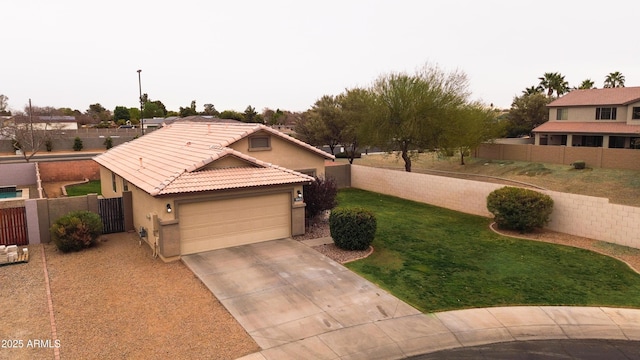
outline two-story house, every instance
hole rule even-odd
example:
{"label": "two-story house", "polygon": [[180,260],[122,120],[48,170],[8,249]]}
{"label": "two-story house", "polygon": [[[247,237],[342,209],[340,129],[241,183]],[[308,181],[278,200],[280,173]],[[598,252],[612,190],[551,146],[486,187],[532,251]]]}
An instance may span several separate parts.
{"label": "two-story house", "polygon": [[312,176],[324,176],[324,160],[334,158],[330,154],[261,124],[177,121],[127,143],[121,144],[94,158],[100,167],[102,193],[103,197],[120,197],[125,193],[132,198],[133,224],[141,236],[162,259],[176,259],[181,255],[282,238],[305,233],[303,185],[315,180]]}
{"label": "two-story house", "polygon": [[585,90],[574,90],[548,104],[549,114],[549,121],[533,129],[536,145],[552,145],[615,148],[640,148],[640,87],[623,87],[619,88],[591,89]]}

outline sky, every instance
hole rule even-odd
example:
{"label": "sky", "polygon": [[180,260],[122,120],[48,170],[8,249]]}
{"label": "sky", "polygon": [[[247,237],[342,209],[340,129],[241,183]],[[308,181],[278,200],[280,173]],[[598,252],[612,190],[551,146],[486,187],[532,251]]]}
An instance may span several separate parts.
{"label": "sky", "polygon": [[600,89],[607,74],[618,70],[626,77],[626,86],[640,86],[640,48],[637,44],[640,1],[498,0],[406,0],[242,1],[183,0],[179,1],[101,0],[4,0],[0,6],[3,15],[0,21],[0,93],[8,97],[9,110],[23,110],[30,98],[34,106],[67,107],[85,112],[95,102],[112,111],[116,106],[139,107],[139,88],[153,100],[161,100],[170,111],[188,107],[194,99],[199,112],[207,102],[213,104],[218,111],[233,110],[243,112],[249,104],[259,112],[266,108],[305,112],[323,95],[337,95],[349,88],[371,86],[376,79],[391,73],[412,73],[425,66],[436,66],[445,72],[461,71],[468,76],[470,99],[507,109],[525,88],[536,85],[545,72],[560,72],[573,87],[590,78]]}

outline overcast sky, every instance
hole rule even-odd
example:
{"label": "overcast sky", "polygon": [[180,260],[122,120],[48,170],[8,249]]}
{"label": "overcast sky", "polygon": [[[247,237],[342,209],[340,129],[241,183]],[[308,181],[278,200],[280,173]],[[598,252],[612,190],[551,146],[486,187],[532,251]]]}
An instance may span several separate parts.
{"label": "overcast sky", "polygon": [[1,16],[0,93],[9,96],[9,109],[22,110],[30,97],[34,106],[70,107],[84,112],[90,104],[99,103],[111,111],[117,106],[138,107],[138,69],[142,69],[142,92],[176,111],[195,100],[199,112],[207,102],[214,104],[217,110],[244,111],[248,104],[260,111],[264,108],[304,111],[323,95],[337,95],[347,88],[368,86],[381,75],[393,72],[413,72],[427,63],[435,64],[446,71],[459,70],[468,75],[472,98],[505,109],[527,87],[537,84],[544,72],[561,72],[572,87],[590,77],[600,89],[607,74],[619,70],[626,78],[626,86],[640,86],[640,49],[638,45],[640,1],[556,1],[470,0],[413,1],[397,0],[365,1],[354,0],[294,1],[281,0],[261,1],[143,1],[5,0],[0,5]]}

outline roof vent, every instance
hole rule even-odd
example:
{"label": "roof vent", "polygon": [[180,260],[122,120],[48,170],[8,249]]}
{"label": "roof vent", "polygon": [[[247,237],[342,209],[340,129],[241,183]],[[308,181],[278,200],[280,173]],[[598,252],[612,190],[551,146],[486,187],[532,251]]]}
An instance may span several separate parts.
{"label": "roof vent", "polygon": [[187,143],[186,141],[186,146],[190,146],[191,144],[191,143],[189,140]]}
{"label": "roof vent", "polygon": [[143,160],[142,157],[139,158],[140,168],[144,168],[143,164]]}

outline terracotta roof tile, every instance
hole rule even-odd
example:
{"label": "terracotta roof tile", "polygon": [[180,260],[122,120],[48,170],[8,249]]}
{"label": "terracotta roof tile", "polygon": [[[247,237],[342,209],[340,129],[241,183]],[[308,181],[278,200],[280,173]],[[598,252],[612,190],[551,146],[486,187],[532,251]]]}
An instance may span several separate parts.
{"label": "terracotta roof tile", "polygon": [[[328,159],[333,158],[330,154],[261,124],[237,124],[190,122],[176,122],[152,132],[135,140],[117,146],[94,158],[98,163],[124,178],[132,184],[153,195],[182,192],[198,191],[207,187],[201,184],[206,181],[212,182],[207,190],[214,190],[228,185],[214,182],[210,174],[224,174],[218,170],[197,171],[202,167],[224,156],[234,156],[245,160],[253,173],[264,174],[266,179],[272,183],[247,180],[246,184],[241,184],[241,177],[231,180],[235,187],[256,186],[306,182],[313,179],[298,172],[269,164],[227,147],[236,141],[258,131],[265,131],[297,144],[304,148]],[[194,184],[193,189],[189,189],[188,184]],[[235,170],[236,175],[241,170]]]}
{"label": "terracotta roof tile", "polygon": [[539,126],[532,130],[534,132],[556,132],[579,133],[613,134],[619,134],[636,135],[640,134],[640,125],[631,125],[621,122],[575,122],[553,121],[549,121]]}
{"label": "terracotta roof tile", "polygon": [[614,88],[592,89],[574,90],[555,100],[547,105],[549,107],[587,106],[614,105],[626,105],[640,101],[640,87],[626,87],[622,88]]}

